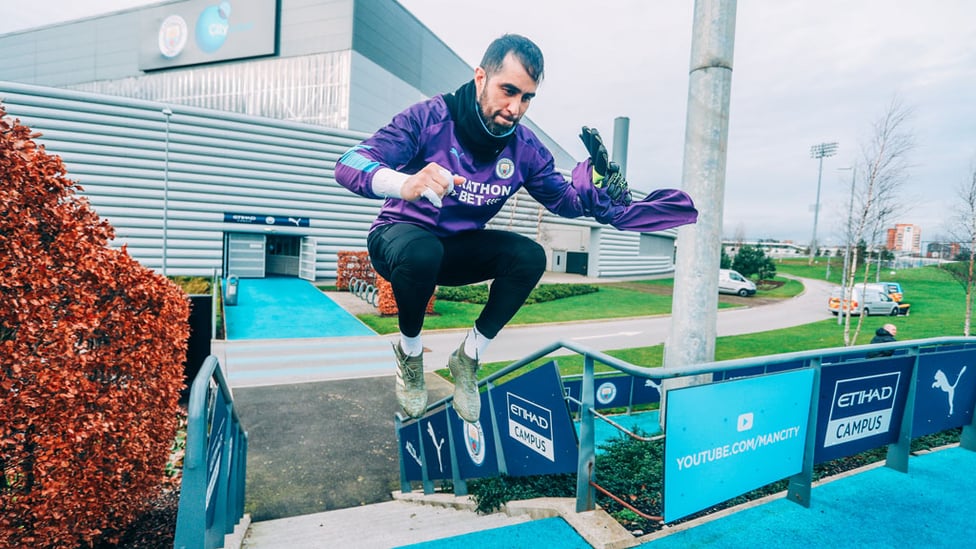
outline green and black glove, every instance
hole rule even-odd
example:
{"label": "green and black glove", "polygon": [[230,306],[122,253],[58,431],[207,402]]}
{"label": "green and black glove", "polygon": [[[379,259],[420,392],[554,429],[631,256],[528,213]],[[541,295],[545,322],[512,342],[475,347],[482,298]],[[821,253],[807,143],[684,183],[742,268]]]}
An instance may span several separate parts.
{"label": "green and black glove", "polygon": [[581,131],[580,137],[588,151],[593,168],[592,181],[596,188],[606,188],[607,194],[615,204],[630,205],[632,201],[632,196],[627,183],[617,164],[609,160],[608,152],[598,131],[584,126]]}

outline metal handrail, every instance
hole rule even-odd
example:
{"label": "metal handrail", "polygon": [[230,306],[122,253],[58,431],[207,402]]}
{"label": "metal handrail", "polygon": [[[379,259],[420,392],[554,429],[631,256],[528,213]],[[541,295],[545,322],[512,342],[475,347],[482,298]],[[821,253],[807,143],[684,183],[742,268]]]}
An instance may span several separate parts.
{"label": "metal handrail", "polygon": [[[641,436],[631,431],[610,419],[610,417],[594,410],[592,413],[597,418],[602,420],[622,432],[626,434],[633,439],[644,442],[650,442],[664,438],[664,435],[655,435],[648,437]],[[573,402],[582,407],[582,401],[568,395],[563,398],[568,401]]]}
{"label": "metal handrail", "polygon": [[234,405],[230,389],[216,357],[210,355],[206,360],[192,383],[188,408],[186,447],[174,545],[177,549],[192,548],[210,549],[223,546],[224,535],[232,532],[244,513],[245,480],[248,439]]}

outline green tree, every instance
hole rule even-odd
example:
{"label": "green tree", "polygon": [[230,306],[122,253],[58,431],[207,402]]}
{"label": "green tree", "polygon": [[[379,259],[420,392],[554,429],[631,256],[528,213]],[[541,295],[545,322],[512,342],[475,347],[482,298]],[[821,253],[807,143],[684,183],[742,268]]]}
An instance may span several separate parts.
{"label": "green tree", "polygon": [[758,272],[758,276],[759,280],[772,280],[777,275],[777,269],[774,261],[769,257],[764,256]]}
{"label": "green tree", "polygon": [[721,246],[720,251],[720,269],[732,269],[732,261],[731,257],[727,254],[724,246]]}
{"label": "green tree", "polygon": [[749,277],[756,275],[761,279],[768,279],[775,276],[776,270],[775,264],[771,259],[767,257],[762,249],[758,247],[748,245],[744,245],[739,250],[732,262],[732,268],[744,276]]}

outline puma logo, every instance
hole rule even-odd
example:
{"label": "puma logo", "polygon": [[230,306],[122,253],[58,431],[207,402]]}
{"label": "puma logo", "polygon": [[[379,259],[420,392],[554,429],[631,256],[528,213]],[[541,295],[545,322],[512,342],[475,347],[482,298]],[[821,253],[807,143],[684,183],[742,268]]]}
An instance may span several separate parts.
{"label": "puma logo", "polygon": [[441,452],[441,449],[445,441],[443,437],[440,438],[439,442],[432,423],[427,424],[428,429],[428,433],[437,452],[438,462],[440,472],[444,472]]}
{"label": "puma logo", "polygon": [[958,375],[955,383],[951,385],[949,384],[947,376],[941,369],[936,371],[932,387],[940,389],[948,395],[949,409],[949,416],[953,416],[954,404],[954,395],[955,389],[959,382],[963,374],[966,370],[966,366],[964,366]]}

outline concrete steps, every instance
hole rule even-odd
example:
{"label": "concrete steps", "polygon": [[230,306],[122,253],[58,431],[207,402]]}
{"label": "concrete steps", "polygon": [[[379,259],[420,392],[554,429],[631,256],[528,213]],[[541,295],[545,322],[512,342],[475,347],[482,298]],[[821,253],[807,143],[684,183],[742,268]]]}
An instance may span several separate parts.
{"label": "concrete steps", "polygon": [[364,377],[388,376],[393,374],[394,359],[389,340],[378,336],[362,336],[358,337],[243,340],[216,340],[212,342],[211,351],[219,360],[232,387],[250,387]]}
{"label": "concrete steps", "polygon": [[445,538],[530,521],[529,515],[509,516],[503,513],[483,515],[467,510],[394,501],[360,507],[350,508],[296,517],[292,517],[251,523],[240,547],[250,549],[312,549],[346,547],[361,549],[383,549]]}

